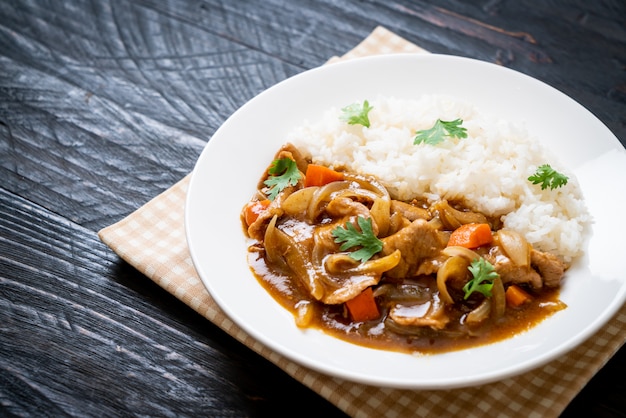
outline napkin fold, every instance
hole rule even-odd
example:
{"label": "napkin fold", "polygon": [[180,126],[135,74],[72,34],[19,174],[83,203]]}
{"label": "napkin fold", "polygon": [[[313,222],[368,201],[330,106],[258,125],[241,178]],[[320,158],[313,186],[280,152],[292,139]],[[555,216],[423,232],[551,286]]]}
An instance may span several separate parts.
{"label": "napkin fold", "polygon": [[[173,295],[248,347],[260,354],[351,416],[358,417],[401,416],[449,416],[470,417],[496,416],[557,417],[598,370],[616,353],[626,340],[626,304],[600,331],[573,350],[548,364],[523,374],[486,385],[452,390],[410,390],[374,387],[327,376],[299,365],[266,347],[245,333],[222,312],[205,288],[194,268],[187,246],[184,224],[185,199],[191,174],[122,220],[99,231],[99,238],[122,258]],[[356,47],[341,57],[333,57],[326,63],[369,55],[391,53],[429,53],[382,27],[377,27]]]}

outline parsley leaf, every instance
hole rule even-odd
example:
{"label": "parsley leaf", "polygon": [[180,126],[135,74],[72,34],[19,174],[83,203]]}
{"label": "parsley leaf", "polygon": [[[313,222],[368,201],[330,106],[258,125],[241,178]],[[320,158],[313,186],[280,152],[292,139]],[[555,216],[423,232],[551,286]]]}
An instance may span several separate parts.
{"label": "parsley leaf", "polygon": [[287,158],[281,158],[273,161],[268,171],[270,175],[263,183],[270,188],[268,192],[268,199],[273,201],[280,192],[289,186],[295,186],[302,176],[294,160]]}
{"label": "parsley leaf", "polygon": [[438,118],[433,127],[429,129],[417,131],[414,138],[414,145],[425,143],[429,145],[436,145],[443,141],[445,137],[458,138],[467,138],[466,128],[462,127],[463,119],[458,119],[451,121],[443,121]]}
{"label": "parsley leaf", "polygon": [[368,113],[373,109],[372,105],[371,107],[366,99],[362,105],[358,103],[354,103],[345,107],[341,109],[342,113],[340,119],[352,125],[359,124],[369,128],[370,124]]}
{"label": "parsley leaf", "polygon": [[358,216],[357,221],[361,231],[358,231],[351,222],[346,222],[346,228],[338,227],[332,231],[332,235],[335,239],[336,243],[343,243],[340,248],[343,251],[353,247],[360,246],[360,249],[351,253],[350,257],[363,262],[368,260],[375,254],[381,251],[383,247],[383,243],[374,234],[372,228],[372,222],[371,218],[366,218]]}
{"label": "parsley leaf", "polygon": [[476,291],[481,293],[486,297],[491,297],[491,290],[493,286],[493,281],[499,276],[493,265],[481,257],[472,261],[468,269],[472,274],[473,278],[464,285],[463,290],[465,292],[464,299],[468,299],[471,294]]}
{"label": "parsley leaf", "polygon": [[543,190],[548,187],[552,190],[559,187],[566,185],[568,181],[568,177],[554,170],[549,164],[545,164],[538,167],[534,175],[528,177],[528,180],[532,182],[532,184],[537,184],[541,183],[541,189]]}

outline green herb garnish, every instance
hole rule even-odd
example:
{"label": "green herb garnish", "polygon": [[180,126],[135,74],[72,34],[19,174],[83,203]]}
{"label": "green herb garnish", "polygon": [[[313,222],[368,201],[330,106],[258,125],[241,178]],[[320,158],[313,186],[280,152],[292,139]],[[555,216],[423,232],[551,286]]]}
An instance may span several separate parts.
{"label": "green herb garnish", "polygon": [[354,103],[345,107],[341,109],[342,113],[340,119],[352,125],[360,124],[361,125],[370,128],[370,123],[368,113],[373,109],[372,105],[371,107],[366,99],[362,104]]}
{"label": "green herb garnish", "polygon": [[465,291],[464,299],[467,299],[474,292],[480,292],[486,297],[491,297],[491,288],[492,290],[494,280],[499,276],[493,265],[481,257],[481,258],[473,260],[468,269],[472,274],[472,279],[467,282],[463,288],[464,293]]}
{"label": "green herb garnish", "polygon": [[294,160],[287,158],[281,158],[273,161],[268,171],[270,175],[263,183],[270,188],[268,192],[268,199],[273,201],[280,192],[289,186],[295,186],[302,176]]}
{"label": "green herb garnish", "polygon": [[548,187],[552,190],[559,187],[566,185],[568,181],[568,177],[554,170],[549,164],[545,164],[538,167],[534,175],[528,177],[528,180],[532,182],[532,184],[541,184],[542,191]]}
{"label": "green herb garnish", "polygon": [[375,254],[381,251],[383,247],[383,243],[374,234],[372,228],[372,222],[371,218],[365,218],[359,215],[357,220],[360,231],[350,222],[346,222],[346,228],[338,227],[332,231],[332,236],[336,238],[335,243],[343,243],[340,248],[341,252],[360,245],[360,249],[349,254],[353,259],[364,262],[368,260]]}
{"label": "green herb garnish", "polygon": [[429,129],[417,131],[414,138],[414,145],[424,143],[430,145],[436,145],[443,141],[446,137],[457,138],[467,138],[466,128],[462,127],[463,119],[458,119],[451,121],[443,121],[438,118],[433,127]]}

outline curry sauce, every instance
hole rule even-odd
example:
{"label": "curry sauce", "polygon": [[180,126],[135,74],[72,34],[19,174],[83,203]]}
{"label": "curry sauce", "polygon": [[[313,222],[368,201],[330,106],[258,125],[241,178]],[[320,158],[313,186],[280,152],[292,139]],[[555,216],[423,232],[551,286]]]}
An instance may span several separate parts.
{"label": "curry sauce", "polygon": [[241,212],[244,231],[249,239],[248,263],[257,280],[277,302],[292,313],[299,328],[314,328],[349,342],[378,349],[414,353],[440,353],[496,342],[526,331],[554,313],[567,307],[559,298],[559,289],[568,266],[556,255],[536,250],[517,232],[503,229],[500,220],[465,207],[462,202],[434,201],[418,196],[408,202],[394,200],[383,185],[372,177],[324,167],[316,167],[301,156],[294,146],[286,146],[277,153],[276,158],[261,180],[256,194]]}

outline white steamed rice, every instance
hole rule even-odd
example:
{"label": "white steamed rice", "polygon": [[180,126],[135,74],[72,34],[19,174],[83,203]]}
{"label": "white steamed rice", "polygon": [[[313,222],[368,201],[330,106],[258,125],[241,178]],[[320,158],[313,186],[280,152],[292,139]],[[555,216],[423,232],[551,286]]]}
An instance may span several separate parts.
{"label": "white steamed rice", "polygon": [[[393,198],[407,201],[417,196],[426,196],[431,202],[440,199],[463,200],[474,209],[492,216],[501,216],[505,227],[521,233],[535,248],[560,255],[569,261],[582,253],[585,226],[590,220],[578,183],[571,172],[565,167],[520,125],[497,119],[482,113],[469,103],[443,96],[426,96],[413,100],[381,97],[369,101],[373,108],[369,115],[371,126],[349,125],[340,119],[341,107],[329,109],[319,121],[305,122],[290,133],[287,140],[297,146],[316,163],[375,176],[388,188]],[[416,130],[430,129],[438,118],[444,120],[462,119],[468,135],[465,139],[447,139],[436,146],[426,145],[412,145]],[[544,190],[526,180],[539,166],[546,163],[569,177],[568,185],[554,190]]]}

